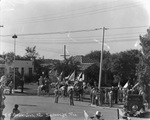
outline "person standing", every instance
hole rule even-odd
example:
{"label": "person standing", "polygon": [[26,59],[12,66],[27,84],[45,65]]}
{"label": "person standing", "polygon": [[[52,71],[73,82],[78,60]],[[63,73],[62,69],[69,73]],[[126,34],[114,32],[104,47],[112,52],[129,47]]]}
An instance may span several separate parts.
{"label": "person standing", "polygon": [[57,87],[54,92],[55,94],[55,103],[58,103],[59,95],[59,91],[58,87]]}
{"label": "person standing", "polygon": [[41,75],[40,78],[38,80],[38,85],[43,85],[43,77]]}
{"label": "person standing", "polygon": [[111,89],[109,93],[108,92],[109,98],[109,103],[110,107],[112,107],[112,103],[113,99],[112,101],[113,93]]}
{"label": "person standing", "polygon": [[11,81],[8,86],[9,88],[9,94],[12,94],[13,85],[12,81]]}
{"label": "person standing", "polygon": [[25,80],[24,79],[24,75],[21,80],[21,93],[23,93],[24,89],[24,84]]}
{"label": "person standing", "polygon": [[74,107],[74,99],[73,101],[74,93],[73,88],[71,88],[69,94],[70,101],[70,105],[73,105]]}
{"label": "person standing", "polygon": [[97,87],[95,95],[95,102],[96,106],[102,105],[101,104],[100,97],[101,93],[99,89]]}
{"label": "person standing", "polygon": [[6,97],[5,98],[4,92],[3,94],[4,89],[0,81],[0,118],[2,118],[3,114],[3,110],[5,107],[4,101]]}

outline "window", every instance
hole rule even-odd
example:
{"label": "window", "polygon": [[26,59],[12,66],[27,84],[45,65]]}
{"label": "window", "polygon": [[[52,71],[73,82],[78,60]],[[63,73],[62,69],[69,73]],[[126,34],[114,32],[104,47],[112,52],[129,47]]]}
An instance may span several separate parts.
{"label": "window", "polygon": [[21,70],[21,75],[24,76],[24,67],[22,67]]}
{"label": "window", "polygon": [[19,71],[19,68],[17,67],[16,66],[15,71]]}
{"label": "window", "polygon": [[29,68],[29,76],[32,76],[32,68]]}

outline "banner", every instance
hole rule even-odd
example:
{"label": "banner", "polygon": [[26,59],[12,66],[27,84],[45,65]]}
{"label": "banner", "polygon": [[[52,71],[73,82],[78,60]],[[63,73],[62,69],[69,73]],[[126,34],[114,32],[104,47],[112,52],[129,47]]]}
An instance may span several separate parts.
{"label": "banner", "polygon": [[84,74],[82,73],[79,79],[80,83],[82,81],[84,81]]}
{"label": "banner", "polygon": [[77,80],[79,81],[81,77],[82,73],[83,72],[79,73],[78,77],[77,75]]}
{"label": "banner", "polygon": [[60,82],[61,81],[63,72],[63,70],[57,78]]}
{"label": "banner", "polygon": [[137,83],[133,86],[132,90],[139,86],[141,84],[139,82]]}
{"label": "banner", "polygon": [[84,111],[84,120],[89,120],[89,116],[85,110]]}
{"label": "banner", "polygon": [[129,85],[129,81],[127,81],[127,83],[122,87],[126,89],[126,87],[127,89]]}
{"label": "banner", "polygon": [[75,71],[70,75],[69,80],[70,81],[74,81],[75,79]]}
{"label": "banner", "polygon": [[120,84],[120,80],[118,83],[118,88],[122,87]]}

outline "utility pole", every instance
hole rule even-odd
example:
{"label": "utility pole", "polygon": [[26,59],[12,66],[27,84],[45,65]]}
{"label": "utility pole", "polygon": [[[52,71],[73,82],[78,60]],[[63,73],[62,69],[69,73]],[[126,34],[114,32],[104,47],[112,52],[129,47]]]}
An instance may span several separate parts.
{"label": "utility pole", "polygon": [[103,34],[102,39],[101,50],[100,63],[99,77],[99,82],[98,87],[100,90],[101,86],[102,74],[102,70],[103,56],[104,46],[104,42],[105,30],[109,29],[104,27],[103,28]]}
{"label": "utility pole", "polygon": [[60,55],[64,57],[64,60],[68,59],[66,57],[71,55],[67,55],[66,52],[66,45],[64,45],[64,55]]}
{"label": "utility pole", "polygon": [[[0,38],[0,51],[2,51],[2,48],[1,37]],[[0,25],[0,27],[5,27],[2,25]],[[1,29],[0,31],[0,35],[1,35]]]}

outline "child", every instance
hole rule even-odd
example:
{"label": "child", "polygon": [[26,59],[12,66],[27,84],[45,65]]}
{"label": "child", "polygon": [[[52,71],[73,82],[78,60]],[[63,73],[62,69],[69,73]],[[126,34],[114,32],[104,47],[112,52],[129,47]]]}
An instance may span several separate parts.
{"label": "child", "polygon": [[18,110],[19,105],[17,104],[15,104],[15,105],[11,114],[10,120],[11,119],[15,116],[15,115],[20,113],[19,108]]}

